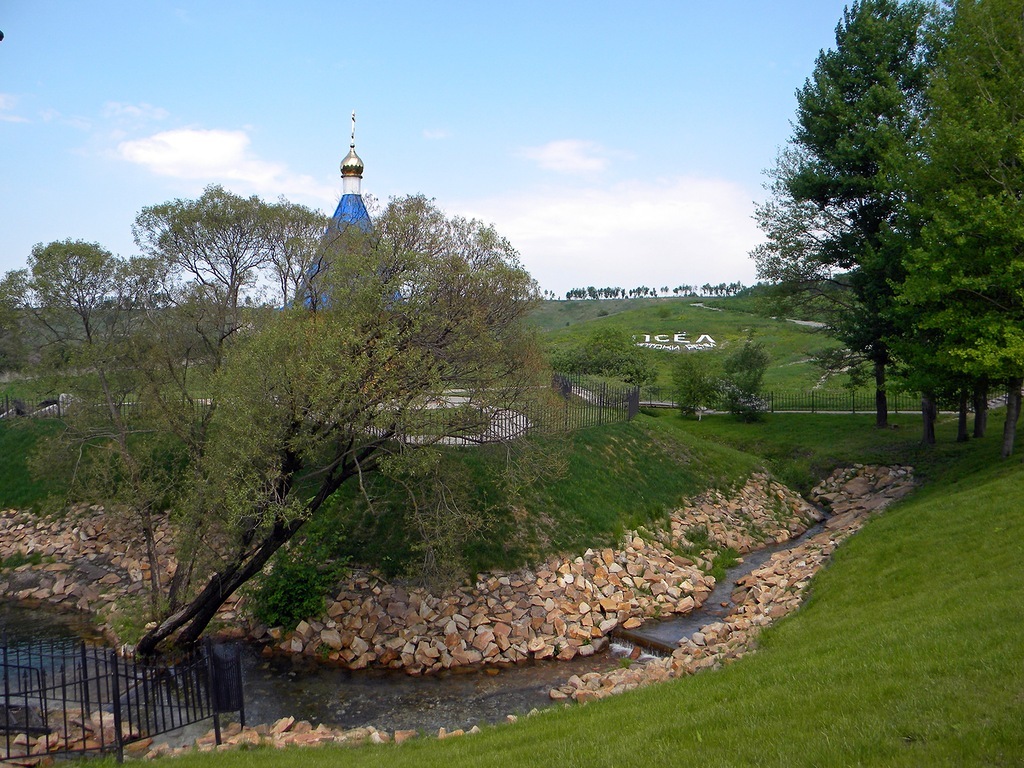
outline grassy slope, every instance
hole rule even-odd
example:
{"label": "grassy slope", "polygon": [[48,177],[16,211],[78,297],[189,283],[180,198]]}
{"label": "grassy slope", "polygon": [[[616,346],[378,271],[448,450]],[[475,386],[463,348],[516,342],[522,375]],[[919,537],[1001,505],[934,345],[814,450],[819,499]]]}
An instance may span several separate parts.
{"label": "grassy slope", "polygon": [[[820,371],[806,360],[810,355],[834,343],[820,333],[800,325],[757,315],[749,311],[750,303],[738,298],[713,300],[718,310],[697,306],[700,300],[692,299],[663,298],[648,299],[585,301],[546,301],[536,310],[530,319],[545,335],[552,347],[577,343],[597,327],[610,327],[629,334],[672,334],[685,331],[693,341],[706,332],[720,344],[717,350],[706,353],[723,357],[736,349],[746,338],[748,330],[771,351],[772,361],[765,378],[766,389],[809,389],[819,381]],[[673,353],[650,349],[649,353],[660,369],[658,385],[669,386]],[[841,380],[834,380],[828,386],[841,386]]]}
{"label": "grassy slope", "polygon": [[[1024,471],[1020,460],[998,461],[998,428],[986,439],[950,449],[952,425],[942,424],[939,451],[918,456],[931,482],[914,496],[871,522],[838,551],[832,563],[813,582],[811,597],[800,612],[765,633],[759,652],[723,669],[585,706],[546,714],[468,738],[347,751],[319,750],[288,754],[287,763],[301,767],[343,763],[352,766],[456,766],[843,765],[1022,765],[1024,744],[1024,632],[1019,621],[1020,585],[1024,583]],[[256,751],[184,758],[177,765],[258,766],[282,764],[280,752]],[[822,417],[808,449],[815,454],[864,430],[847,417]],[[761,443],[784,446],[805,429],[802,416],[789,416],[761,428]],[[858,459],[860,448],[839,449]]]}
{"label": "grassy slope", "polygon": [[57,428],[56,423],[36,421],[32,422],[20,421],[13,423],[0,423],[0,509],[13,508],[25,508],[37,505],[51,492],[61,492],[62,485],[57,478],[34,478],[28,468],[28,457],[34,449],[39,439],[46,431]]}
{"label": "grassy slope", "polygon": [[[500,497],[492,478],[504,469],[504,449],[483,450],[476,448],[453,452],[475,491],[475,509],[493,508],[489,526],[463,548],[471,570],[510,569],[537,562],[553,553],[581,552],[590,547],[614,545],[624,530],[661,519],[684,498],[712,487],[726,489],[742,483],[761,463],[749,454],[721,445],[693,441],[660,419],[643,416],[631,423],[581,430],[562,437],[535,441],[534,449],[542,463],[563,464],[562,472],[530,483],[515,504],[518,515]],[[402,519],[404,506],[378,504],[372,514],[352,487],[351,506],[339,519],[326,519],[323,524],[347,529],[344,553],[354,561],[378,565],[390,573],[401,573],[415,554],[407,534],[410,528]],[[368,482],[376,486],[381,480],[375,477]]]}

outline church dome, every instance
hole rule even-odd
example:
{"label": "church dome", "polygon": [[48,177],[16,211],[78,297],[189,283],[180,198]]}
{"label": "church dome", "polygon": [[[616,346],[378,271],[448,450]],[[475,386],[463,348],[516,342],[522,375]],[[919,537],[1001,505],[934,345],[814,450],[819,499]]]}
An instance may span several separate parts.
{"label": "church dome", "polygon": [[363,162],[356,153],[353,145],[348,153],[341,163],[340,168],[342,177],[352,176],[361,177],[364,170],[364,166]]}

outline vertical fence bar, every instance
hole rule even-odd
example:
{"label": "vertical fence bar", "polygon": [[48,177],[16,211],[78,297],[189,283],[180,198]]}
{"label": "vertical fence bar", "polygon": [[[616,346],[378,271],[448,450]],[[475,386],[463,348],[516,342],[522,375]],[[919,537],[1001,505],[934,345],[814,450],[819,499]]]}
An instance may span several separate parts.
{"label": "vertical fence bar", "polygon": [[218,746],[221,744],[221,734],[219,714],[219,708],[217,684],[212,652],[212,646],[211,642],[208,638],[205,644],[208,680],[208,694],[209,700],[213,713],[215,741]]}
{"label": "vertical fence bar", "polygon": [[[90,697],[89,686],[89,669],[86,642],[83,640],[80,646],[82,699],[83,719],[87,719],[91,717]],[[83,747],[85,737],[83,727]]]}
{"label": "vertical fence bar", "polygon": [[4,671],[4,683],[5,749],[4,757],[9,759],[10,755],[11,740],[9,724],[10,720],[10,673],[8,661],[9,657],[9,650],[7,634],[5,629],[3,637],[3,646],[2,650]]}
{"label": "vertical fence bar", "polygon": [[[112,703],[113,707],[114,735],[114,739],[117,752],[117,761],[120,765],[124,760],[124,750],[121,729],[121,706],[120,685],[119,664],[116,651],[110,650],[110,658],[113,663],[112,681],[113,689]],[[102,725],[102,715],[101,717],[101,727]]]}

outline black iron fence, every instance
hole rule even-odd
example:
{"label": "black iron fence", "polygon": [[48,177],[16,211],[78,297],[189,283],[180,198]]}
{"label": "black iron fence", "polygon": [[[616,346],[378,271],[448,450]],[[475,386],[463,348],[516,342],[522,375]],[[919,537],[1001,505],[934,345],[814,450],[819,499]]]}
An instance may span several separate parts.
{"label": "black iron fence", "polygon": [[0,642],[2,685],[0,692],[0,761],[21,762],[57,755],[116,753],[119,762],[132,744],[212,717],[217,740],[220,744],[220,712],[238,712],[244,725],[241,670],[237,645],[207,646],[174,659],[152,661],[120,657],[112,650],[73,640],[41,640],[9,643],[5,633]]}
{"label": "black iron fence", "polygon": [[[543,434],[628,421],[638,415],[641,402],[639,389],[588,377],[554,374],[551,387],[556,396],[546,398],[544,392],[532,402],[504,408],[478,405],[456,392],[447,394],[417,413],[404,415],[406,422],[396,427],[407,441],[434,442],[438,435],[445,435],[443,442],[453,444],[477,444],[507,441],[535,433]],[[0,395],[0,420],[28,416],[60,418],[72,402],[65,394],[58,398],[14,398]],[[124,416],[137,407],[129,401],[119,407]],[[208,401],[200,400],[192,404],[198,410],[208,408]]]}
{"label": "black iron fence", "polygon": [[3,395],[0,399],[0,419],[24,416],[54,417],[59,418],[62,414],[67,401],[66,397],[40,398],[20,398]]}
{"label": "black iron fence", "polygon": [[[875,413],[875,394],[873,390],[844,390],[774,390],[763,393],[761,397],[765,412],[846,413]],[[665,387],[643,387],[640,394],[640,404],[645,407],[678,407],[674,391]],[[888,409],[890,413],[920,412],[920,394],[900,391],[887,393]],[[727,410],[723,403],[715,403],[710,410]]]}
{"label": "black iron fence", "polygon": [[641,401],[639,388],[615,384],[583,376],[559,374],[555,373],[552,380],[552,388],[562,396],[562,401],[553,421],[560,415],[563,419],[561,428],[574,429],[632,420],[639,412]]}

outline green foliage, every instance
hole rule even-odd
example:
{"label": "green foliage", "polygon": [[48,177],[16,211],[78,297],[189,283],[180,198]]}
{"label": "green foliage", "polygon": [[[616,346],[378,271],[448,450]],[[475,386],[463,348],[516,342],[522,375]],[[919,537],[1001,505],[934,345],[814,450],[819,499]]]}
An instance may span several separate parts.
{"label": "green foliage", "polygon": [[557,350],[552,356],[552,365],[555,370],[566,373],[616,378],[635,386],[653,383],[657,376],[648,351],[636,346],[630,336],[608,327],[604,327],[594,330],[580,345],[567,349]]}
{"label": "green foliage", "polygon": [[[558,438],[530,438],[532,444],[522,457],[509,457],[507,448],[495,446],[467,449],[446,449],[437,453],[442,472],[459,474],[464,482],[446,491],[477,519],[471,530],[450,532],[448,551],[434,543],[435,565],[451,564],[450,577],[461,578],[476,572],[530,566],[552,554],[616,544],[625,530],[662,521],[683,499],[713,487],[725,490],[742,484],[759,463],[753,457],[719,446],[682,439],[667,417],[640,416],[634,422],[578,431]],[[421,577],[429,542],[422,535],[431,529],[414,524],[417,512],[407,489],[390,473],[366,478],[366,497],[354,488],[340,494],[332,524],[345,533],[340,551],[353,561],[374,566],[391,575]]]}
{"label": "green foliage", "polygon": [[151,621],[156,617],[153,607],[151,597],[146,595],[121,596],[113,606],[107,619],[115,635],[120,642],[133,645],[145,634],[147,625]]}
{"label": "green foliage", "polygon": [[300,541],[295,541],[275,554],[268,572],[263,572],[249,591],[252,599],[252,611],[259,620],[271,627],[280,626],[292,628],[301,620],[321,615],[324,610],[325,598],[343,576],[347,567],[346,559],[338,553],[342,550],[343,532],[327,524],[321,519],[306,530]]}
{"label": "green foliage", "polygon": [[724,361],[722,388],[724,402],[728,410],[745,421],[752,421],[758,419],[764,409],[764,404],[761,396],[764,376],[770,362],[770,357],[762,342],[754,341],[752,337],[748,337],[741,348],[737,350]]}
{"label": "green foliage", "polygon": [[703,352],[681,354],[676,357],[673,367],[673,376],[674,394],[681,410],[684,414],[701,416],[703,411],[711,409],[718,402],[721,392],[721,388],[715,359]]}
{"label": "green foliage", "polygon": [[326,590],[337,581],[329,582],[315,563],[288,556],[288,552],[282,551],[275,556],[272,572],[261,577],[258,585],[253,591],[253,612],[258,619],[269,626],[294,627],[300,620],[321,615],[324,609]]}
{"label": "green foliage", "polygon": [[[910,245],[914,224],[908,218],[907,200],[911,196],[903,166],[918,144],[928,70],[925,26],[931,6],[916,0],[859,0],[847,8],[836,30],[836,48],[820,52],[812,75],[797,94],[798,108],[791,145],[781,153],[771,174],[770,199],[758,207],[755,215],[768,240],[752,252],[761,279],[783,284],[781,296],[790,302],[800,297],[813,303],[816,315],[826,310],[829,330],[855,355],[872,364],[877,390],[884,391],[887,368],[893,362],[888,341],[902,330],[893,315],[893,284],[902,279],[902,257]],[[878,426],[885,426],[886,411],[879,407]]]}
{"label": "green foliage", "polygon": [[54,468],[37,475],[29,471],[29,457],[36,452],[41,441],[51,436],[61,428],[55,421],[39,419],[27,419],[16,422],[0,421],[0,477],[0,509],[14,508],[19,509],[41,509],[51,495],[63,498],[69,483],[69,475]]}
{"label": "green foliage", "polygon": [[[899,287],[904,323],[911,332],[902,352],[912,367],[909,379],[929,391],[968,389],[978,380],[1008,381],[1010,390],[1019,390],[1024,376],[1024,298],[1020,290],[1024,265],[1020,244],[1024,231],[1024,90],[1024,40],[1019,3],[997,0],[983,3],[959,2],[953,4],[946,47],[941,51],[929,94],[931,105],[924,146],[914,172],[917,212],[924,222],[918,247],[905,258],[907,277]],[[1015,429],[1012,425],[1004,434],[1004,456],[1012,452]]]}

